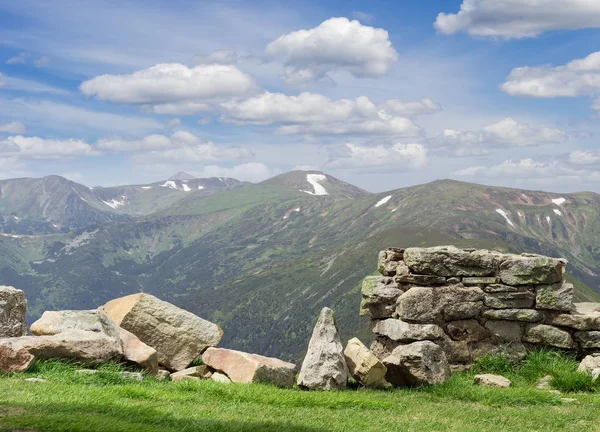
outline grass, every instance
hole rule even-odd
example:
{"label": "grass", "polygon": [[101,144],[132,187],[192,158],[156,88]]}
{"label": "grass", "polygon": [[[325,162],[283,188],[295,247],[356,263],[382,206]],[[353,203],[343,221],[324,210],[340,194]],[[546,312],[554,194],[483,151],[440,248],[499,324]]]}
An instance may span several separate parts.
{"label": "grass", "polygon": [[[141,383],[119,377],[120,365],[106,364],[99,367],[99,373],[92,375],[77,375],[73,372],[82,366],[56,361],[37,362],[25,375],[0,376],[0,431],[197,431],[281,431],[304,432],[331,431],[457,431],[464,432],[495,431],[600,431],[600,393],[568,393],[577,401],[569,403],[560,400],[565,396],[535,389],[536,379],[550,373],[555,374],[553,385],[566,389],[598,391],[598,387],[580,386],[574,377],[576,363],[565,355],[542,351],[530,354],[523,364],[515,365],[503,358],[487,357],[478,362],[472,372],[456,374],[443,385],[413,389],[371,390],[355,388],[337,392],[308,392],[297,389],[281,389],[265,385],[220,384],[210,381],[159,382],[147,375]],[[514,382],[514,387],[507,389],[476,387],[472,383],[474,373],[501,371]],[[39,383],[25,382],[30,377],[45,378],[47,382]]]}

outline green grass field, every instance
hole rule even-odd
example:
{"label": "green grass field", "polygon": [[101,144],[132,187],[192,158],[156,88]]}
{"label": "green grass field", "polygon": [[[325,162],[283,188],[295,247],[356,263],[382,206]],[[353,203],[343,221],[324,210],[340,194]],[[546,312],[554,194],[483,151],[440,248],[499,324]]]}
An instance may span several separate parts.
{"label": "green grass field", "polygon": [[[530,355],[524,364],[517,367],[495,356],[480,361],[473,372],[457,374],[444,385],[417,389],[367,390],[356,387],[336,392],[309,392],[298,389],[281,389],[265,385],[221,384],[210,381],[159,382],[146,376],[142,382],[128,381],[118,376],[119,365],[103,365],[96,375],[75,375],[76,365],[50,361],[37,363],[27,374],[0,377],[0,430],[19,431],[338,431],[546,431],[600,431],[600,386],[587,377],[575,372],[576,362],[554,353],[538,352]],[[501,372],[514,382],[511,389],[485,388],[472,385],[474,372]],[[555,376],[554,386],[563,390],[563,395],[535,389],[536,380],[549,373]],[[45,378],[48,382],[26,382],[31,377]],[[584,392],[568,392],[572,389],[588,390]],[[564,401],[560,398],[571,398],[575,401]]]}

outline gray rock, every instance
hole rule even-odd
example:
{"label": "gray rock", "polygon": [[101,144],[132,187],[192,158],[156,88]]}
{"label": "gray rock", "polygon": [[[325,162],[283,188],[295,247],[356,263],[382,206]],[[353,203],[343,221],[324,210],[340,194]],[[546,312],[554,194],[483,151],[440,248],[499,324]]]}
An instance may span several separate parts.
{"label": "gray rock", "polygon": [[536,288],[536,309],[545,309],[568,312],[573,309],[573,298],[574,286],[566,282],[549,285],[541,285]]}
{"label": "gray rock", "polygon": [[155,377],[157,381],[164,381],[170,378],[170,372],[164,369],[159,369],[156,374]]}
{"label": "gray rock", "polygon": [[17,337],[27,335],[27,324],[26,320],[27,304],[23,291],[17,289],[13,287],[9,286],[0,285],[0,338],[11,337]]}
{"label": "gray rock", "polygon": [[550,375],[545,375],[544,377],[540,378],[536,384],[536,389],[541,390],[549,390],[551,389],[550,382],[552,381],[553,377]]}
{"label": "gray rock", "polygon": [[500,278],[504,284],[513,285],[534,285],[559,283],[564,281],[566,261],[564,260],[541,256],[515,256],[502,262],[500,266]]}
{"label": "gray rock", "polygon": [[523,330],[522,326],[519,322],[513,321],[498,321],[490,320],[485,323],[485,327],[492,335],[496,337],[502,342],[521,342],[523,334]]}
{"label": "gray rock", "polygon": [[456,320],[476,318],[480,313],[482,307],[483,291],[476,287],[445,286],[433,288],[423,287],[413,287],[401,295],[398,299],[396,311],[401,319],[408,321],[423,323],[439,322]]}
{"label": "gray rock", "polygon": [[405,284],[423,285],[427,286],[432,285],[442,285],[446,284],[446,278],[438,276],[431,275],[409,274],[404,275],[396,277],[397,282]]}
{"label": "gray rock", "polygon": [[24,348],[22,347],[14,346],[10,339],[3,340],[0,340],[0,371],[6,373],[21,373],[26,371],[34,363],[35,357]]}
{"label": "gray rock", "polygon": [[205,365],[201,365],[183,369],[185,370],[178,371],[171,374],[170,375],[171,380],[175,382],[186,379],[190,377],[193,377],[201,379],[208,379],[213,375],[213,370],[209,366]]}
{"label": "gray rock", "polygon": [[477,251],[471,252],[459,249],[453,246],[441,246],[429,248],[409,248],[404,251],[404,260],[413,273],[448,277],[463,276],[490,276],[494,275],[502,259],[503,255],[495,252],[483,251]]}
{"label": "gray rock", "polygon": [[158,357],[158,363],[173,371],[181,370],[187,368],[191,362],[209,347],[217,345],[222,337],[223,333],[220,327],[172,304],[161,300],[149,294],[141,293],[112,300],[100,308],[114,323],[138,337],[142,342],[156,350]]}
{"label": "gray rock", "polygon": [[584,358],[578,367],[577,371],[584,373],[592,375],[596,370],[600,369],[600,353],[593,353],[595,354],[588,355]]}
{"label": "gray rock", "polygon": [[402,342],[394,341],[384,336],[376,336],[376,337],[371,344],[370,349],[373,354],[380,360],[382,360],[390,355],[396,347],[402,345]]}
{"label": "gray rock", "polygon": [[490,387],[496,387],[507,388],[511,386],[512,382],[503,376],[491,374],[480,374],[474,376],[474,380],[473,383],[474,385]]}
{"label": "gray rock", "polygon": [[462,281],[463,285],[468,286],[477,286],[484,285],[495,284],[498,282],[498,278],[494,276],[490,277],[466,277],[462,278]]}
{"label": "gray rock", "polygon": [[537,322],[541,321],[544,317],[543,313],[539,311],[531,309],[490,309],[482,311],[482,317],[487,319],[494,320],[518,321],[525,322]]}
{"label": "gray rock", "polygon": [[574,335],[576,341],[580,344],[581,348],[586,349],[600,348],[600,331],[583,331],[581,332],[576,332]]}
{"label": "gray rock", "polygon": [[216,382],[223,384],[231,384],[232,381],[224,374],[219,372],[215,372],[211,375],[210,379]]}
{"label": "gray rock", "polygon": [[[514,286],[507,285],[496,283],[488,285],[487,285],[482,288],[484,292],[488,293],[511,292],[517,292],[522,291],[523,288]],[[525,287],[525,289],[526,289],[530,287]]]}
{"label": "gray rock", "polygon": [[547,313],[546,316],[545,323],[557,326],[566,327],[582,331],[589,330],[600,330],[600,313],[594,312],[589,314],[585,314],[574,313],[570,314],[564,313]]}
{"label": "gray rock", "polygon": [[308,346],[308,350],[303,362],[301,368],[298,378],[298,385],[307,389],[322,390],[331,390],[345,388],[347,384],[348,374],[348,369],[343,351],[343,347],[340,338],[332,310],[326,307],[321,311]]}
{"label": "gray rock", "polygon": [[534,344],[544,345],[548,345],[560,348],[565,348],[569,349],[574,347],[574,342],[570,333],[568,332],[552,326],[543,324],[531,324],[526,326],[523,341]]}
{"label": "gray rock", "polygon": [[429,384],[438,384],[443,382],[450,378],[451,372],[446,356],[441,348],[431,341],[421,341],[406,345],[397,347],[392,354],[383,360],[384,365],[387,367],[386,380],[393,385],[411,387]]}
{"label": "gray rock", "polygon": [[435,342],[442,348],[446,356],[448,361],[452,364],[467,364],[472,362],[472,357],[470,348],[468,342],[464,341],[454,341],[448,337],[443,338]]}
{"label": "gray rock", "polygon": [[398,265],[403,259],[403,249],[390,248],[379,253],[378,262],[378,269],[381,274],[385,276],[392,276],[396,275]]}
{"label": "gray rock", "polygon": [[453,340],[458,341],[474,342],[483,340],[488,338],[492,335],[482,326],[481,326],[477,320],[462,320],[458,321],[454,321],[447,324],[447,333]]}
{"label": "gray rock", "polygon": [[377,388],[386,386],[385,376],[387,369],[379,359],[357,338],[353,338],[348,341],[344,353],[348,367],[350,373],[355,380],[366,387],[373,387]]}
{"label": "gray rock", "polygon": [[533,293],[528,291],[523,291],[519,292],[511,292],[489,293],[484,296],[484,306],[496,309],[512,309],[533,308],[535,301],[535,297]]}
{"label": "gray rock", "polygon": [[123,371],[124,372],[119,372],[119,376],[122,378],[130,380],[134,380],[139,382],[143,381],[143,374],[139,372],[135,372]]}
{"label": "gray rock", "polygon": [[378,276],[369,276],[363,280],[362,287],[362,301],[360,307],[360,315],[375,319],[387,318],[392,317],[395,312],[397,298],[404,292],[390,278]]}
{"label": "gray rock", "polygon": [[373,327],[373,332],[378,335],[385,336],[395,341],[402,342],[411,342],[423,340],[434,340],[443,337],[444,333],[440,326],[433,324],[411,324],[398,319],[385,319],[387,320],[377,321]]}

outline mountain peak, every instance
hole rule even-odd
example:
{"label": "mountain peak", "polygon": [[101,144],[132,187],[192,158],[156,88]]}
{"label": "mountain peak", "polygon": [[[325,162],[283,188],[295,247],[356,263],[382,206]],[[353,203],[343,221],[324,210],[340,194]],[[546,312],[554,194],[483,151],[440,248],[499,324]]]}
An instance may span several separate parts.
{"label": "mountain peak", "polygon": [[196,177],[188,173],[182,171],[175,174],[168,178],[168,180],[191,180],[196,178]]}

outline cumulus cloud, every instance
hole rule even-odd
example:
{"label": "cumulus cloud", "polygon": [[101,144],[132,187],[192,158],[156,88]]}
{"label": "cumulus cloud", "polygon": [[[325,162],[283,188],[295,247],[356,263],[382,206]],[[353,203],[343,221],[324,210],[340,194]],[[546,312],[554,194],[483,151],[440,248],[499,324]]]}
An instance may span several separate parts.
{"label": "cumulus cloud", "polygon": [[204,56],[199,55],[193,57],[193,60],[196,65],[209,65],[214,64],[229,65],[236,64],[238,60],[237,52],[233,49],[222,49],[214,51],[208,55]]}
{"label": "cumulus cloud", "polygon": [[0,148],[3,153],[8,153],[22,158],[43,159],[54,159],[67,157],[98,156],[103,154],[96,150],[89,144],[81,140],[69,139],[62,140],[56,139],[46,139],[38,137],[26,137],[19,135],[9,137],[0,141]]}
{"label": "cumulus cloud", "polygon": [[498,122],[488,125],[477,131],[460,131],[446,128],[441,136],[431,140],[432,144],[441,149],[453,152],[458,156],[470,156],[487,154],[493,148],[510,146],[517,147],[537,146],[547,144],[556,144],[566,142],[569,138],[568,134],[559,129],[532,126],[528,124],[519,122],[511,118],[506,118]]}
{"label": "cumulus cloud", "polygon": [[593,150],[577,150],[570,153],[568,157],[568,162],[573,165],[579,165],[583,166],[590,165],[596,165],[600,166],[600,150],[597,149]]}
{"label": "cumulus cloud", "polygon": [[9,58],[5,63],[8,64],[22,64],[26,63],[28,58],[30,54],[26,52],[22,52],[17,55],[17,56]]}
{"label": "cumulus cloud", "polygon": [[463,0],[459,12],[454,14],[440,13],[433,26],[441,33],[450,34],[465,32],[473,36],[496,37],[511,39],[534,37],[548,31],[567,29],[600,28],[600,3],[593,0],[537,0],[533,2],[529,0]]}
{"label": "cumulus cloud", "polygon": [[340,167],[358,167],[400,165],[415,168],[422,168],[428,163],[427,150],[422,144],[411,143],[407,144],[398,143],[388,146],[383,145],[371,146],[358,145],[350,143],[346,143],[341,154],[334,157],[329,166],[337,168]]}
{"label": "cumulus cloud", "polygon": [[175,103],[170,103],[154,105],[151,107],[151,111],[156,114],[179,115],[189,115],[203,111],[207,111],[211,110],[211,106],[209,103],[195,102],[179,102]]}
{"label": "cumulus cloud", "polygon": [[12,121],[14,122],[3,123],[5,124],[0,124],[0,132],[15,134],[22,134],[26,133],[27,129],[23,123],[16,121]]}
{"label": "cumulus cloud", "polygon": [[435,103],[429,98],[424,98],[417,101],[411,101],[407,102],[396,99],[386,101],[382,106],[391,113],[399,116],[410,117],[414,117],[420,115],[430,114],[438,112],[442,109],[440,105]]}
{"label": "cumulus cloud", "polygon": [[213,64],[209,65],[200,65],[190,68],[182,64],[173,63],[169,64],[161,64],[127,75],[102,75],[82,83],[79,88],[84,95],[91,96],[116,103],[154,105],[181,102],[205,102],[223,98],[246,95],[256,90],[257,86],[252,78],[238,69],[234,66]]}
{"label": "cumulus cloud", "polygon": [[350,134],[373,134],[390,135],[417,136],[422,132],[412,121],[406,118],[397,116],[390,112],[388,107],[375,105],[369,98],[363,96],[355,99],[347,99],[333,100],[319,94],[304,92],[296,96],[289,96],[284,94],[266,92],[260,95],[240,101],[231,101],[222,104],[222,120],[236,123],[257,124],[280,124],[278,132],[282,134],[304,134],[327,135]]}
{"label": "cumulus cloud", "polygon": [[526,66],[513,69],[501,87],[503,91],[511,95],[538,97],[542,98],[565,97],[573,97],[600,93],[600,51],[593,53],[582,59],[576,59],[564,65],[555,67],[549,66],[530,67]]}
{"label": "cumulus cloud", "polygon": [[312,29],[295,31],[281,36],[267,45],[264,56],[269,59],[281,59],[285,68],[284,77],[288,82],[304,84],[324,79],[332,79],[326,74],[338,70],[344,70],[359,78],[370,77],[378,77],[386,74],[397,60],[398,56],[390,41],[386,30],[363,25],[358,21],[342,17],[329,19]]}

